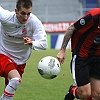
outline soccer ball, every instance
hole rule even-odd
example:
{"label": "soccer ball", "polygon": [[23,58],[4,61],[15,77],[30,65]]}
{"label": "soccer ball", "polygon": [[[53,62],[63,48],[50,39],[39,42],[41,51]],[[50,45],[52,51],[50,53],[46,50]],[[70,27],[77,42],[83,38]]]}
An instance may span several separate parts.
{"label": "soccer ball", "polygon": [[60,72],[60,64],[58,60],[54,57],[50,56],[47,56],[43,58],[39,61],[38,66],[38,71],[41,76],[46,79],[52,79],[56,77],[57,77],[57,76]]}

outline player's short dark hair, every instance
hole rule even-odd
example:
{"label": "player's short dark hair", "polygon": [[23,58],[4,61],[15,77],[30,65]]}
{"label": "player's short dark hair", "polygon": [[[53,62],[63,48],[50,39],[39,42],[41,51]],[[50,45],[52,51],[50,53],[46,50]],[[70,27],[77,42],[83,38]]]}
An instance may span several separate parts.
{"label": "player's short dark hair", "polygon": [[30,9],[28,8],[32,7],[32,0],[17,0],[16,5],[16,7],[19,11],[21,8],[22,7],[23,7],[27,9]]}

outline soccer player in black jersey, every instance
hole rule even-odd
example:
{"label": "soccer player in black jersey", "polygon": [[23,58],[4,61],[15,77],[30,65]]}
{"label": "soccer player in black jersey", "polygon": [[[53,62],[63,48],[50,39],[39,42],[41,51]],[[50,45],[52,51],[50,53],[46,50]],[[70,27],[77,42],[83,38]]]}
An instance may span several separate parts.
{"label": "soccer player in black jersey", "polygon": [[72,25],[68,28],[63,39],[62,45],[60,50],[58,54],[57,53],[57,57],[61,64],[63,64],[66,57],[66,47],[70,39],[71,39],[71,49],[72,53],[71,66],[71,70],[73,78],[73,79],[75,83],[71,85],[68,92],[65,96],[64,100],[74,100],[74,98],[80,99],[83,100],[100,100],[100,8],[94,8],[86,13],[83,17],[78,20]]}

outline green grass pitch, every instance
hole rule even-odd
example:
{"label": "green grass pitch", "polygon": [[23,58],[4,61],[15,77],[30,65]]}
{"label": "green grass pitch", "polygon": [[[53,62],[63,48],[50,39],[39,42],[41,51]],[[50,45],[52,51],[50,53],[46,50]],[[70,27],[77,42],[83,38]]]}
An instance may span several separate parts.
{"label": "green grass pitch", "polygon": [[[70,64],[71,54],[70,50],[66,50],[66,59],[63,65],[61,65],[61,70],[59,74],[56,78],[52,79],[46,79],[42,78],[38,72],[37,67],[38,63],[40,60],[42,58],[46,56],[52,56],[56,57],[56,56],[59,51],[60,50],[47,50],[43,51],[33,51],[31,56],[27,63],[27,65],[25,69],[25,71],[23,75],[22,82],[18,89],[17,89],[13,100],[63,100],[64,96],[66,93],[69,87],[73,82],[70,71]],[[0,94],[2,94],[4,87],[4,79],[2,78],[0,78]]]}

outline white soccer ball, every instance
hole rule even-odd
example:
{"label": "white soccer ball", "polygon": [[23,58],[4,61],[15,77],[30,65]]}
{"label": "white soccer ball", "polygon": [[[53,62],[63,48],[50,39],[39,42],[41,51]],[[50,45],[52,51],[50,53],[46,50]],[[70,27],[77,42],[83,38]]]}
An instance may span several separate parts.
{"label": "white soccer ball", "polygon": [[46,79],[52,79],[56,77],[57,77],[60,72],[60,64],[58,60],[57,59],[57,58],[51,56],[47,56],[43,58],[39,61],[38,66],[38,71],[41,76]]}

